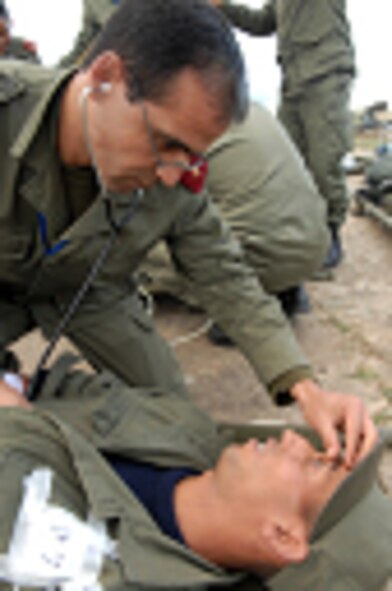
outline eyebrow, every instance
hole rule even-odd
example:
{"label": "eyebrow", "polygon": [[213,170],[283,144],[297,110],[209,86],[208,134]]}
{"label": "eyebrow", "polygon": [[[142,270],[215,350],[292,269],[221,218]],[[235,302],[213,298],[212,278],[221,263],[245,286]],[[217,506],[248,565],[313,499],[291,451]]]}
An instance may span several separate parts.
{"label": "eyebrow", "polygon": [[199,158],[203,157],[203,153],[195,150],[186,144],[181,140],[170,135],[162,130],[155,128],[151,126],[152,131],[157,138],[162,140],[167,143],[170,147],[174,147],[184,151],[191,156],[195,156]]}

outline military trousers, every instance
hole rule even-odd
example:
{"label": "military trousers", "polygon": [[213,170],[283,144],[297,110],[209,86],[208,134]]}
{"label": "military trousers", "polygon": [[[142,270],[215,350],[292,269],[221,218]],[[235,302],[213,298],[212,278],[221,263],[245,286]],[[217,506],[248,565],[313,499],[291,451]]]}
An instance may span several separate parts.
{"label": "military trousers", "polygon": [[321,194],[326,201],[327,209],[327,222],[338,226],[342,225],[345,219],[348,207],[348,198],[345,175],[342,165],[343,156],[352,148],[352,123],[349,108],[349,104],[352,79],[350,75],[343,74],[328,77],[308,84],[297,93],[293,94],[283,92],[278,115],[284,125],[303,156]]}

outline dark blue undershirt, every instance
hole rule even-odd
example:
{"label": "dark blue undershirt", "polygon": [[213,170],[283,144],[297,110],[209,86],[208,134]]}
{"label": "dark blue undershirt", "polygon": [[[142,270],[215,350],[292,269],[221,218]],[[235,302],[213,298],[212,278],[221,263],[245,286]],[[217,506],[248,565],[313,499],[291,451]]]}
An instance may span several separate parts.
{"label": "dark blue undershirt", "polygon": [[145,463],[137,462],[111,454],[105,454],[106,459],[114,470],[123,481],[133,492],[138,499],[144,506],[164,533],[185,545],[184,539],[177,524],[174,507],[174,490],[176,486],[182,479],[199,474],[196,470],[188,468],[164,468]]}

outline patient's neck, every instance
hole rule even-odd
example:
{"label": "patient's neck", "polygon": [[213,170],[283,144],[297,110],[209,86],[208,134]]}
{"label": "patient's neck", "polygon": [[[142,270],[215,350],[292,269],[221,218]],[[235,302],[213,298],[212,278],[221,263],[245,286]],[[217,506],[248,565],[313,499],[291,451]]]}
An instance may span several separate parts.
{"label": "patient's neck", "polygon": [[235,517],[219,496],[213,484],[212,471],[207,471],[200,475],[184,479],[176,486],[174,501],[175,511],[178,525],[187,545],[198,554],[218,566],[229,568],[248,568],[253,549],[249,543],[249,532],[236,521]]}

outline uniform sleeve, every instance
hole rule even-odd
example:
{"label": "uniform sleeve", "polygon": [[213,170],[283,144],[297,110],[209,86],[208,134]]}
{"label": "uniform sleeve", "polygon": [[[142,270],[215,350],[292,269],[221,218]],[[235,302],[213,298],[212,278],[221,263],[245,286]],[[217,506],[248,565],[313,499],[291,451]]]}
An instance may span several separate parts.
{"label": "uniform sleeve", "polygon": [[276,15],[275,0],[267,1],[261,8],[257,9],[242,5],[237,5],[231,4],[230,0],[226,0],[221,7],[222,12],[225,14],[232,24],[243,31],[255,36],[267,36],[273,34],[277,29]]}
{"label": "uniform sleeve", "polygon": [[263,290],[255,274],[245,262],[241,248],[211,201],[200,197],[199,207],[190,216],[189,207],[185,210],[183,218],[177,222],[168,241],[174,264],[195,286],[196,296],[210,315],[238,345],[255,370],[259,378],[270,390],[273,395],[289,387],[300,379],[311,376],[311,370],[277,301]]}

